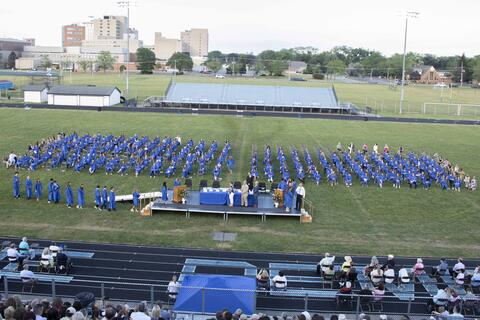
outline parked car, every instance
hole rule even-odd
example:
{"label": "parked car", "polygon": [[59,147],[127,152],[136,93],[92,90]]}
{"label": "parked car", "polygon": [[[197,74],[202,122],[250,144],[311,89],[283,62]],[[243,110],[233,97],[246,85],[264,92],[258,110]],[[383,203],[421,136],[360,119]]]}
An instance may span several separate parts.
{"label": "parked car", "polygon": [[216,74],[215,77],[215,78],[220,79],[224,79],[225,77],[225,76],[220,74]]}

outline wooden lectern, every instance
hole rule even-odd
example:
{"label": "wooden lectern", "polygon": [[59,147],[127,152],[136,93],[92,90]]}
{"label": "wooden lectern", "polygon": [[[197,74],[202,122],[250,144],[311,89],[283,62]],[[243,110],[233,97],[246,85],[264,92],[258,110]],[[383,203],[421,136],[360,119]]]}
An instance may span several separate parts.
{"label": "wooden lectern", "polygon": [[187,187],[186,185],[182,185],[180,186],[175,186],[173,191],[173,202],[176,203],[182,203],[182,194],[186,195]]}

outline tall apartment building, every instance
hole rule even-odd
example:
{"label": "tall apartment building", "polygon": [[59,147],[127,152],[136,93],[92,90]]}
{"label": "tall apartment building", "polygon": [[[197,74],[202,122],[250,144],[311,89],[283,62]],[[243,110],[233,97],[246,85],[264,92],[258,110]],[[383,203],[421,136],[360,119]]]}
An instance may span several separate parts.
{"label": "tall apartment building", "polygon": [[94,30],[94,38],[99,40],[114,39],[124,39],[124,35],[127,31],[128,18],[124,16],[104,16],[103,18],[95,19],[93,20]]}
{"label": "tall apartment building", "polygon": [[86,39],[86,33],[85,26],[83,26],[76,24],[69,24],[71,25],[66,25],[62,26],[62,46],[65,47],[80,46],[82,45],[82,41]]}
{"label": "tall apartment building", "polygon": [[181,33],[182,52],[189,53],[193,57],[203,57],[208,55],[208,29],[190,29],[192,30],[187,30]]}
{"label": "tall apartment building", "polygon": [[182,48],[181,41],[177,39],[170,39],[162,36],[162,32],[155,32],[154,52],[157,59],[167,61],[175,52],[181,52]]}

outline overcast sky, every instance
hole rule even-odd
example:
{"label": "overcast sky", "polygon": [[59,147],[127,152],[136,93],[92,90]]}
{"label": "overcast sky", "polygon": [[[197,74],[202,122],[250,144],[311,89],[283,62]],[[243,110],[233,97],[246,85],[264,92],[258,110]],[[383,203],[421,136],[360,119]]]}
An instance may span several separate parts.
{"label": "overcast sky", "polygon": [[[154,32],[159,30],[168,37],[178,38],[181,30],[193,28],[209,28],[210,50],[220,50],[224,52],[259,52],[266,49],[292,48],[298,46],[314,46],[323,51],[338,45],[344,45],[378,50],[388,55],[403,51],[404,19],[401,12],[410,11],[420,11],[420,17],[409,21],[408,50],[423,53],[432,53],[438,55],[451,55],[465,53],[469,56],[480,55],[480,0],[363,0],[243,0],[239,1],[219,0],[136,0],[135,5],[131,10],[131,24],[138,29],[144,44],[153,44]],[[126,10],[117,7],[116,1],[108,0],[17,0],[0,9],[0,37],[35,37],[38,45],[61,46],[61,25],[85,21],[91,16],[126,14]]]}

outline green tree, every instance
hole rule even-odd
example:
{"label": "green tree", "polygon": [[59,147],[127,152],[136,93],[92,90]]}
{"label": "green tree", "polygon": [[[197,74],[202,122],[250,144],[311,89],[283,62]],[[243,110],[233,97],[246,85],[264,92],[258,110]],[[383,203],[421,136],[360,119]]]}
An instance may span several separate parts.
{"label": "green tree", "polygon": [[284,71],[288,69],[288,63],[289,62],[285,61],[276,60],[272,62],[271,67],[270,74],[274,76],[282,76]]}
{"label": "green tree", "polygon": [[206,61],[204,65],[210,70],[214,73],[217,73],[222,67],[222,63],[220,61],[216,60],[209,60],[211,61]]}
{"label": "green tree", "polygon": [[115,63],[115,59],[111,54],[109,51],[101,51],[98,56],[96,61],[98,65],[99,69],[104,71],[113,69],[114,63]]}
{"label": "green tree", "polygon": [[137,57],[137,66],[143,75],[144,74],[150,74],[154,71],[156,61],[155,54],[152,50],[145,48],[138,48],[136,53]]}
{"label": "green tree", "polygon": [[327,72],[328,74],[333,75],[345,74],[346,70],[346,64],[340,59],[336,59],[329,61],[326,66]]}
{"label": "green tree", "polygon": [[90,61],[84,60],[80,60],[79,63],[80,67],[83,72],[86,72],[90,65]]}
{"label": "green tree", "polygon": [[11,69],[15,68],[15,61],[17,58],[17,56],[15,52],[13,51],[9,54],[7,62],[7,68]]}
{"label": "green tree", "polygon": [[42,54],[41,59],[40,65],[41,67],[46,69],[51,67],[52,66],[52,62],[51,61],[47,55],[43,55]]}
{"label": "green tree", "polygon": [[476,82],[480,82],[480,56],[478,56],[474,59],[475,61],[472,68],[473,72],[472,75],[472,79],[478,81]]}
{"label": "green tree", "polygon": [[190,55],[184,53],[178,52],[172,55],[168,60],[166,65],[172,68],[176,68],[180,71],[191,71],[193,67],[193,62],[190,56]]}
{"label": "green tree", "polygon": [[119,70],[122,74],[126,69],[126,66],[122,64],[119,68]]}

